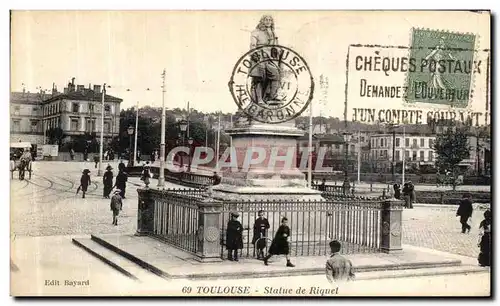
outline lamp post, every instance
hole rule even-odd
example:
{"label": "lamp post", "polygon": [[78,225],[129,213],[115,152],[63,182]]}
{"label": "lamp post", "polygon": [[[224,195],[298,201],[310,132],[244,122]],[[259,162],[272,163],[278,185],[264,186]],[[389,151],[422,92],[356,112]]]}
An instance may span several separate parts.
{"label": "lamp post", "polygon": [[164,173],[165,165],[165,136],[166,138],[165,131],[165,94],[166,90],[165,83],[166,74],[166,70],[164,69],[161,76],[162,76],[162,108],[161,123],[160,158],[160,163],[158,183],[157,187],[162,188],[160,187],[164,187],[165,183]]}
{"label": "lamp post", "polygon": [[[100,138],[99,159],[99,163],[98,174],[96,175],[101,176],[102,174],[102,165],[103,155],[104,135],[104,114],[106,89],[106,83],[104,83],[103,86],[102,96],[101,103],[101,129]],[[91,119],[91,125],[92,123],[92,117]]]}
{"label": "lamp post", "polygon": [[[184,146],[185,146],[185,139],[184,134],[186,133],[188,126],[188,122],[184,119],[183,119],[178,122],[180,131],[181,131],[181,145]],[[181,157],[181,168],[185,167],[184,166],[183,158],[182,154],[178,155]]]}
{"label": "lamp post", "polygon": [[192,146],[194,141],[192,137],[190,137],[188,138],[189,150],[189,157],[188,172],[191,172],[192,154]]}
{"label": "lamp post", "polygon": [[134,133],[134,128],[133,126],[129,126],[127,130],[129,137],[129,159],[127,168],[128,167],[132,167],[134,164],[133,159],[134,161],[132,154],[133,154],[132,147],[132,136]]}
{"label": "lamp post", "polygon": [[343,191],[344,195],[348,194],[350,187],[350,185],[348,175],[348,153],[349,143],[350,133],[346,131],[346,132],[343,133],[344,137],[344,141],[345,151],[344,149],[345,154],[344,169],[344,174]]}
{"label": "lamp post", "polygon": [[392,160],[391,164],[392,182],[395,183],[395,152],[396,144],[395,146],[396,138],[396,128],[398,128],[400,126],[396,124],[390,124],[388,125],[392,132]]}

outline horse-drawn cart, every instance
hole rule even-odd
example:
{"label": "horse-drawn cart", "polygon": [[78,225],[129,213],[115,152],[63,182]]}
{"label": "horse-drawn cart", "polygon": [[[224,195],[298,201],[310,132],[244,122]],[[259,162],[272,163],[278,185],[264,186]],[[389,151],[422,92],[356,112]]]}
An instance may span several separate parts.
{"label": "horse-drawn cart", "polygon": [[13,179],[14,173],[17,169],[19,176],[19,180],[25,180],[25,172],[28,171],[29,175],[29,179],[31,179],[32,171],[32,163],[31,144],[27,142],[19,142],[17,143],[11,143],[10,147],[11,151],[11,159],[10,163],[11,179]]}

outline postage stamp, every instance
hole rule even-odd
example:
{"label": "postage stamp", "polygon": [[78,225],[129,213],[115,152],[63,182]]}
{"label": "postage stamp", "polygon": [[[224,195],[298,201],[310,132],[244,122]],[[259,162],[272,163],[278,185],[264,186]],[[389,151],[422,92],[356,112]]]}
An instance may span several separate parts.
{"label": "postage stamp", "polygon": [[451,33],[451,32],[426,29],[417,29],[413,28],[410,49],[410,58],[419,60],[416,66],[420,69],[409,69],[407,83],[409,91],[407,102],[418,102],[449,105],[453,107],[467,107],[473,92],[473,75],[479,68],[479,62],[474,60],[474,51],[476,36],[472,34]]}
{"label": "postage stamp", "polygon": [[274,124],[289,121],[299,116],[307,107],[313,98],[314,84],[312,75],[306,61],[296,52],[289,48],[278,45],[264,45],[249,51],[238,60],[234,68],[228,86],[235,102],[240,109],[251,118],[263,123],[269,123]]}

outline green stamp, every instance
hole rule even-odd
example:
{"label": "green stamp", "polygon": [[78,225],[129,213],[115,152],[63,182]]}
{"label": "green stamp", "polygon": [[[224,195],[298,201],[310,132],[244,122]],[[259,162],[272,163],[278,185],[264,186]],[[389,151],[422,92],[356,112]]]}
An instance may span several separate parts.
{"label": "green stamp", "polygon": [[425,29],[417,29],[413,28],[410,50],[410,65],[407,76],[408,95],[405,102],[414,103],[428,103],[463,108],[468,106],[473,94],[474,74],[480,72],[480,61],[474,61],[476,39],[475,35]]}

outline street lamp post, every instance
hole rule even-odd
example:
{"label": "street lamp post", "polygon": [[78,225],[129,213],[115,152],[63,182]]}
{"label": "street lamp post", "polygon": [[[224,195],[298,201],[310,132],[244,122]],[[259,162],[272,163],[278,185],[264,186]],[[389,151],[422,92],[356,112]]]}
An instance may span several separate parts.
{"label": "street lamp post", "polygon": [[[188,123],[185,119],[181,119],[183,120],[180,120],[178,124],[179,124],[179,128],[181,132],[181,138],[182,136],[181,145],[184,146],[185,146],[185,140],[184,135],[186,132],[188,127]],[[184,165],[183,158],[182,154],[178,155],[181,157],[181,167],[183,170]]]}
{"label": "street lamp post", "polygon": [[132,147],[132,136],[134,133],[134,128],[133,126],[129,126],[127,130],[129,137],[129,156],[128,167],[132,167],[134,164],[133,159],[134,161],[132,154],[133,154]]}
{"label": "street lamp post", "polygon": [[400,127],[398,126],[400,125],[393,124],[389,124],[389,127],[392,131],[392,155],[391,170],[392,182],[395,183],[395,155],[396,143],[395,145],[396,139],[396,128]]}
{"label": "street lamp post", "polygon": [[[101,103],[101,127],[100,140],[99,159],[99,163],[98,174],[96,175],[101,176],[102,174],[102,165],[103,155],[104,135],[104,114],[106,89],[106,83],[104,83],[103,86],[102,96]],[[92,125],[92,120],[91,123]]]}
{"label": "street lamp post", "polygon": [[190,137],[188,138],[189,150],[189,157],[188,172],[191,172],[192,156],[192,146],[194,141],[192,137]]}
{"label": "street lamp post", "polygon": [[160,163],[158,183],[157,187],[161,188],[165,186],[165,180],[164,176],[165,162],[165,120],[166,120],[165,115],[165,94],[166,90],[165,83],[166,74],[166,70],[164,69],[161,76],[162,76],[162,104],[161,127],[161,132],[160,155]]}
{"label": "street lamp post", "polygon": [[346,131],[345,133],[344,131],[344,142],[345,148],[344,153],[345,151],[344,170],[344,174],[343,191],[344,195],[348,194],[349,193],[350,185],[348,175],[348,154],[349,142],[349,138],[350,134]]}

